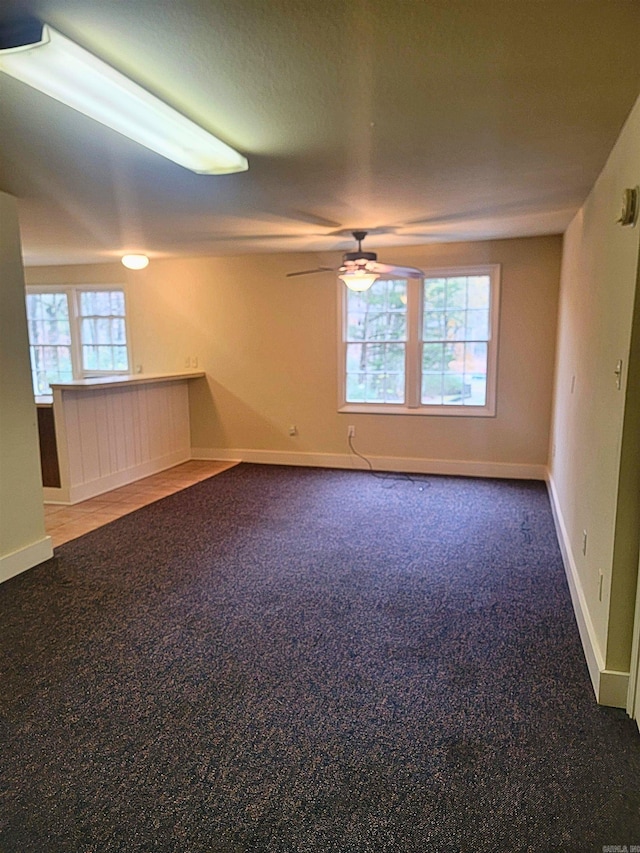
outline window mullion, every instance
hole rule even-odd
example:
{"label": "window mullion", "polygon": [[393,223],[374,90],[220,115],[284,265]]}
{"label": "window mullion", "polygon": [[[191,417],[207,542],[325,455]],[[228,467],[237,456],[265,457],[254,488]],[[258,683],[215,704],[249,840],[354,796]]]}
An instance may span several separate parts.
{"label": "window mullion", "polygon": [[71,340],[71,349],[73,373],[75,379],[81,379],[85,376],[83,368],[81,337],[81,325],[79,303],[79,294],[77,288],[73,287],[67,291],[67,297],[69,306],[70,324],[72,329]]}
{"label": "window mullion", "polygon": [[407,336],[405,358],[405,400],[408,408],[418,408],[420,404],[420,395],[421,373],[420,365],[421,357],[421,337],[420,333],[421,317],[421,279],[407,279]]}

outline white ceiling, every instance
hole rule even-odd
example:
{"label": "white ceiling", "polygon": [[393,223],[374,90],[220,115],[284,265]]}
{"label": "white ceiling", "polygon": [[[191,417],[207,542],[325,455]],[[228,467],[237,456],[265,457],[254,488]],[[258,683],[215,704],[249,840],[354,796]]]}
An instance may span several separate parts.
{"label": "white ceiling", "polygon": [[78,42],[240,150],[249,159],[249,172],[225,176],[196,176],[0,73],[0,189],[18,196],[25,260],[27,264],[76,263],[111,260],[125,251],[143,251],[154,257],[277,251],[330,251],[352,247],[351,229],[370,229],[369,247],[556,233],[563,231],[594,182],[640,90],[640,4],[634,0],[208,0],[2,0],[0,24],[25,14],[35,15]]}

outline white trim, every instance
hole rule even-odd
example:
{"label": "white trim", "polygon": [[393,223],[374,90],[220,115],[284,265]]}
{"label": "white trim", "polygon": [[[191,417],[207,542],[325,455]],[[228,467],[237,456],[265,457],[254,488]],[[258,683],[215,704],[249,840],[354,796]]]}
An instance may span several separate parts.
{"label": "white trim", "polygon": [[626,704],[629,681],[629,672],[614,671],[605,669],[600,673],[599,692],[598,690],[597,700],[599,704],[611,707],[621,708],[625,708]]}
{"label": "white trim", "polygon": [[350,414],[400,415],[430,417],[483,417],[487,418],[496,416],[496,409],[485,406],[475,406],[469,405],[465,406],[455,405],[428,406],[422,405],[413,408],[400,404],[391,403],[383,404],[347,403],[339,407],[338,412]]}
{"label": "white trim", "polygon": [[549,473],[546,479],[552,512],[575,616],[595,696],[599,704],[615,707],[626,708],[629,680],[629,673],[606,669],[604,656],[601,650],[589,611],[570,543],[553,477]]}
{"label": "white trim", "polygon": [[50,536],[46,536],[40,540],[16,551],[0,557],[0,584],[11,578],[53,557],[53,550]]}
{"label": "white trim", "polygon": [[637,723],[640,729],[640,582],[637,587],[632,649],[629,684],[626,705],[627,712]]}
{"label": "white trim", "polygon": [[[546,466],[518,463],[484,462],[469,460],[447,460],[401,457],[369,456],[375,471],[394,471],[406,473],[479,477],[546,480]],[[308,453],[240,448],[205,448],[193,447],[192,458],[251,462],[265,464],[271,464],[348,469],[368,470],[365,462],[353,454]]]}

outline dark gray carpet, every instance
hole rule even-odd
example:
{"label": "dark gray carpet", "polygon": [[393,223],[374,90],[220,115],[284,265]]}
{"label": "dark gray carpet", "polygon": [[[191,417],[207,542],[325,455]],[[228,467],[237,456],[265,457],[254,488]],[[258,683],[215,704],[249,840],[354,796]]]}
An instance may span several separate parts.
{"label": "dark gray carpet", "polygon": [[544,851],[602,851],[603,846],[640,844],[640,734],[624,712],[595,705],[570,603],[545,489],[541,483],[433,477],[425,481],[380,480],[367,473],[242,465],[56,549],[56,558],[0,586],[1,654],[0,852],[5,853],[178,853],[426,851]]}

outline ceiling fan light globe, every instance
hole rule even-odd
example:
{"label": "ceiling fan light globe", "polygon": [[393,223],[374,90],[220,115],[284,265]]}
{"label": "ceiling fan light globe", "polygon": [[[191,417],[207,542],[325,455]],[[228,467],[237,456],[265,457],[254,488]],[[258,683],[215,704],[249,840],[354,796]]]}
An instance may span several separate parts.
{"label": "ceiling fan light globe", "polygon": [[349,289],[355,292],[363,292],[369,289],[378,277],[377,274],[367,272],[360,269],[353,271],[347,271],[342,273],[338,276],[345,284]]}

